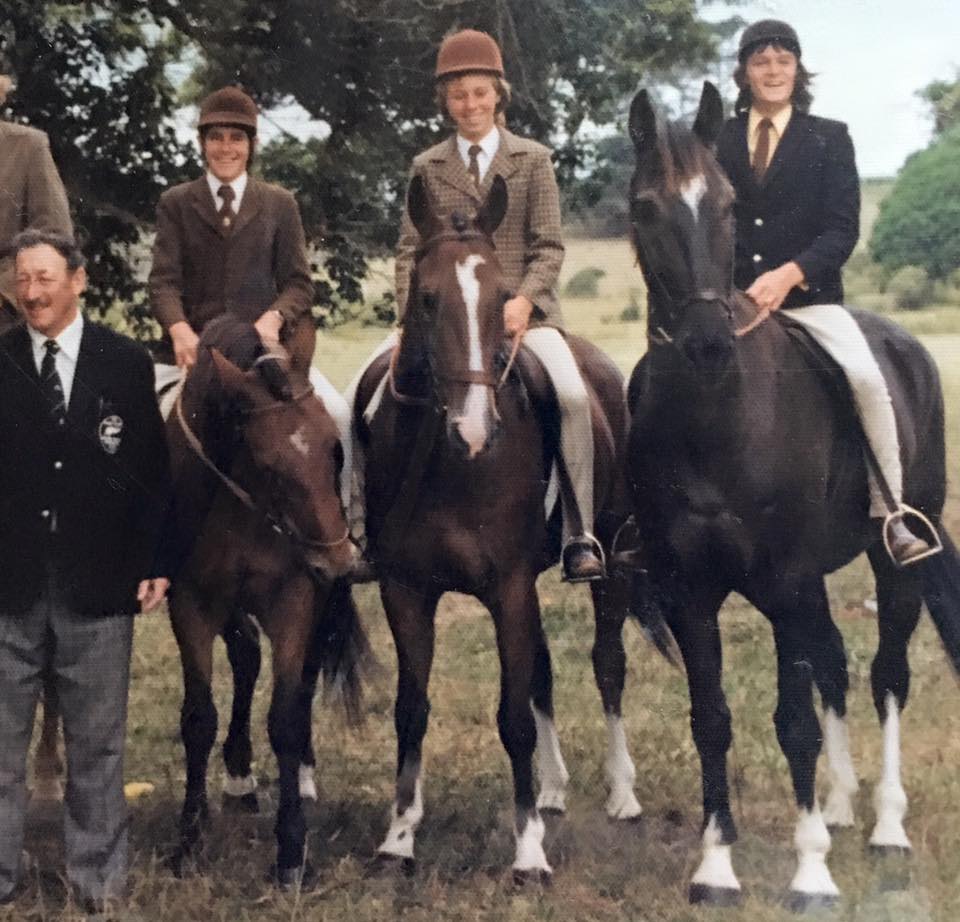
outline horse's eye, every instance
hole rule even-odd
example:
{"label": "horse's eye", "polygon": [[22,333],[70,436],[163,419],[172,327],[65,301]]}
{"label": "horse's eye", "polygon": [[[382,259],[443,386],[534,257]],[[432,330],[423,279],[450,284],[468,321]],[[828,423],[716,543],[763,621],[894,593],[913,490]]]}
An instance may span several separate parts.
{"label": "horse's eye", "polygon": [[634,200],[632,208],[632,216],[635,223],[642,225],[650,225],[655,223],[658,219],[660,215],[660,210],[656,201],[649,197],[641,197]]}
{"label": "horse's eye", "polygon": [[435,292],[421,292],[420,298],[423,309],[430,313],[435,313],[438,305],[438,298]]}

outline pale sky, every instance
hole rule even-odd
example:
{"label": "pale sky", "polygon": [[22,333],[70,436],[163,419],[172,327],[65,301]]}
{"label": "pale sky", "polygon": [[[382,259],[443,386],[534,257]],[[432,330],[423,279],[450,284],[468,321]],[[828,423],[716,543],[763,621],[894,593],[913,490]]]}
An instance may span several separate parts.
{"label": "pale sky", "polygon": [[718,6],[716,15],[723,17],[737,13],[749,22],[765,17],[788,21],[799,34],[805,66],[814,73],[812,113],[846,121],[853,137],[860,174],[864,177],[894,176],[910,153],[926,146],[933,130],[928,108],[914,93],[936,79],[955,79],[960,63],[960,0],[752,0],[733,6]]}

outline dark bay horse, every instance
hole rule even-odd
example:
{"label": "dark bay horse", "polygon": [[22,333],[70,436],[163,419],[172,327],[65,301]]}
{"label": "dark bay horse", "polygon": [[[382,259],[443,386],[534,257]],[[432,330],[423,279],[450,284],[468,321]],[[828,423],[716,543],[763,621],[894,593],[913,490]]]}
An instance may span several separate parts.
{"label": "dark bay horse", "polygon": [[[358,431],[365,449],[367,534],[380,576],[381,595],[397,649],[398,675],[395,721],[398,744],[397,783],[390,828],[380,855],[413,861],[415,831],[422,817],[421,748],[429,716],[428,686],[434,647],[434,619],[438,600],[447,591],[459,591],[478,597],[493,617],[502,672],[498,727],[513,769],[516,827],[516,875],[546,876],[552,873],[542,846],[544,826],[538,809],[563,810],[567,776],[553,723],[551,664],[535,586],[536,576],[559,558],[559,531],[549,540],[544,501],[557,439],[555,426],[544,425],[537,407],[548,387],[542,366],[504,340],[503,305],[507,296],[491,238],[508,206],[506,184],[498,176],[475,221],[457,214],[442,222],[433,211],[422,179],[414,178],[408,193],[408,210],[423,240],[414,268],[401,342],[385,380],[386,357],[370,366],[360,385],[356,402]],[[596,461],[597,534],[608,546],[616,518],[616,458],[626,427],[622,378],[612,363],[586,341],[568,338],[591,390]],[[598,673],[609,677],[622,667],[623,592],[612,579],[607,587],[594,589],[598,623]],[[632,791],[633,771],[620,734],[610,731],[616,742],[614,806],[628,816],[640,812]],[[383,396],[368,425],[362,417],[379,382]],[[533,760],[536,751],[541,786],[538,800],[534,794]],[[609,713],[612,727],[619,730],[619,695]],[[524,364],[523,384],[515,368]]]}
{"label": "dark bay horse", "polygon": [[250,773],[249,706],[259,660],[258,643],[241,636],[251,615],[271,642],[274,684],[268,718],[270,742],[278,760],[280,797],[276,823],[278,846],[276,877],[282,886],[298,882],[304,861],[305,826],[298,781],[301,764],[310,754],[310,703],[317,674],[340,687],[355,705],[359,691],[359,666],[367,646],[344,576],[355,563],[355,548],[349,540],[337,488],[339,440],[336,426],[308,383],[309,350],[292,350],[289,359],[266,353],[253,327],[226,316],[210,322],[201,336],[197,365],[191,370],[168,426],[175,481],[175,511],[166,541],[169,569],[176,574],[168,606],[183,666],[184,692],[181,726],[187,761],[186,793],[181,819],[181,849],[176,862],[194,849],[207,814],[206,777],[208,758],[216,736],[217,716],[211,690],[213,641],[224,633],[236,679],[233,719],[224,749],[229,772],[238,778]]}
{"label": "dark bay horse", "polygon": [[[882,316],[854,312],[890,385],[902,445],[905,501],[930,517],[944,548],[940,554],[899,570],[884,550],[879,525],[870,519],[863,436],[846,387],[816,358],[805,358],[788,323],[759,317],[753,304],[733,288],[733,191],[710,151],[723,119],[719,93],[706,83],[693,130],[659,122],[644,90],[633,99],[629,126],[637,157],[629,202],[634,244],[649,290],[648,352],[632,375],[628,398],[632,414],[627,461],[652,594],[679,644],[689,680],[692,731],[702,765],[704,814],[702,862],[691,880],[690,899],[723,902],[738,898],[740,888],[729,854],[737,833],[729,803],[726,755],[731,742],[731,722],[722,687],[718,610],[728,593],[739,592],[770,620],[776,645],[779,698],[773,723],[791,772],[799,815],[794,836],[800,863],[789,890],[796,905],[834,901],[838,893],[825,861],[831,843],[826,825],[853,825],[852,796],[857,786],[844,723],[848,682],[845,649],[829,609],[824,576],[866,550],[876,577],[880,644],[871,670],[873,697],[884,735],[884,768],[875,795],[876,821],[870,842],[879,849],[909,849],[902,821],[907,805],[899,774],[899,720],[909,689],[907,646],[925,600],[955,667],[960,664],[960,557],[939,520],[945,497],[944,406],[935,364],[918,342]],[[820,743],[825,743],[830,791],[822,813],[814,789]],[[813,684],[821,694],[825,715],[822,732],[814,707]]]}

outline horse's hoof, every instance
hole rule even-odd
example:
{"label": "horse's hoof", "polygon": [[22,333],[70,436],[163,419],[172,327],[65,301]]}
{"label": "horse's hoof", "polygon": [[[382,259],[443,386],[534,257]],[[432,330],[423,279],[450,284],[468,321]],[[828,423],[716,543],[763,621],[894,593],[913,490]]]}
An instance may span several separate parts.
{"label": "horse's hoof", "polygon": [[275,865],[271,867],[269,878],[278,889],[284,892],[288,892],[305,889],[310,886],[315,879],[316,875],[315,868],[308,860],[301,864],[286,868],[281,868]]}
{"label": "horse's hoof", "polygon": [[395,855],[387,852],[378,852],[369,866],[372,873],[377,874],[398,872],[406,877],[414,877],[417,867],[416,859],[411,857]]}
{"label": "horse's hoof", "polygon": [[731,907],[739,905],[742,900],[742,891],[734,888],[720,887],[699,883],[691,883],[689,890],[689,903],[720,907]]}
{"label": "horse's hoof", "polygon": [[167,855],[163,863],[172,876],[179,880],[191,876],[199,871],[196,855],[193,848],[180,846]]}
{"label": "horse's hoof", "polygon": [[257,795],[254,791],[240,796],[234,796],[227,794],[223,794],[222,799],[222,808],[225,813],[232,814],[255,814],[259,813],[259,804]]}
{"label": "horse's hoof", "polygon": [[912,854],[912,849],[910,846],[896,845],[887,845],[870,843],[868,847],[870,854],[878,858],[894,857],[895,858],[909,858]]}
{"label": "horse's hoof", "polygon": [[791,912],[798,914],[804,914],[820,912],[835,909],[839,903],[839,897],[835,894],[827,894],[807,893],[792,891],[787,896],[786,905]]}
{"label": "horse's hoof", "polygon": [[515,869],[513,871],[513,881],[515,886],[520,887],[531,885],[549,886],[552,881],[552,873],[543,868]]}

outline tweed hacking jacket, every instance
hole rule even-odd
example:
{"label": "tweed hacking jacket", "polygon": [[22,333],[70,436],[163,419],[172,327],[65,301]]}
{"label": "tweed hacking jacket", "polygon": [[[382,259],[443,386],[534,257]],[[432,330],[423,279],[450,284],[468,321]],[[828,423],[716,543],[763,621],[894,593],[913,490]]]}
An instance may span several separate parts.
{"label": "tweed hacking jacket", "polygon": [[[524,295],[536,306],[530,323],[562,327],[563,321],[555,288],[565,252],[562,240],[559,195],[549,150],[536,142],[521,138],[500,127],[500,145],[478,189],[463,162],[454,135],[415,157],[411,174],[423,176],[434,208],[442,217],[457,211],[472,217],[489,192],[494,178],[499,173],[507,183],[508,209],[494,236],[497,254],[508,289],[515,295]],[[403,319],[415,254],[420,241],[419,235],[405,210],[396,254],[396,292],[399,320]]]}
{"label": "tweed hacking jacket", "polygon": [[[0,251],[6,248],[18,233],[28,228],[60,232],[70,237],[73,233],[67,197],[51,153],[47,136],[43,131],[23,125],[0,121]],[[0,257],[0,299],[12,305],[16,303],[13,262],[10,258]],[[4,328],[0,318],[0,331]]]}
{"label": "tweed hacking jacket", "polygon": [[789,308],[843,301],[842,268],[858,240],[860,199],[859,182],[852,142],[844,123],[794,111],[761,182],[757,184],[750,166],[747,139],[747,112],[726,121],[716,144],[717,157],[735,189],[736,244],[735,284],[746,290],[759,275],[792,260],[803,269],[806,286],[792,289],[782,307]]}
{"label": "tweed hacking jacket", "polygon": [[175,322],[186,320],[198,334],[209,320],[229,311],[252,323],[270,308],[279,310],[290,327],[311,309],[313,290],[299,210],[292,193],[278,186],[250,178],[231,228],[223,228],[205,175],[195,180],[171,188],[161,196],[157,211],[157,228],[149,284],[151,308],[166,333]]}

